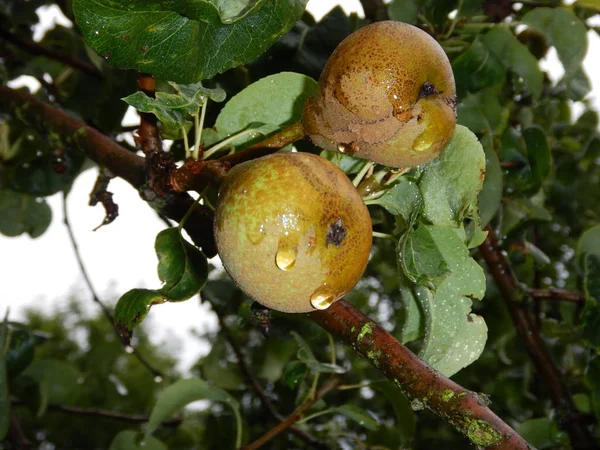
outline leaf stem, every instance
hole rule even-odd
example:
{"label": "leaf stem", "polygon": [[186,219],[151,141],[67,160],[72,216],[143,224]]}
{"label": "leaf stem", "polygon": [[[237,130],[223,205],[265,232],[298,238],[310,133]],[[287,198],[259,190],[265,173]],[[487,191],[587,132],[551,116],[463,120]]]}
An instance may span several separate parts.
{"label": "leaf stem", "polygon": [[359,187],[358,186],[364,177],[368,172],[374,165],[374,163],[373,162],[369,162],[365,164],[365,165],[356,176],[352,182],[355,187]]}
{"label": "leaf stem", "polygon": [[181,128],[183,139],[185,151],[185,157],[186,159],[192,156],[192,152],[190,150],[188,138],[187,133],[185,129],[186,128],[182,126]]}
{"label": "leaf stem", "polygon": [[385,233],[373,231],[372,233],[373,237],[384,239],[389,239],[395,241],[396,241],[396,239],[393,235]]}
{"label": "leaf stem", "polygon": [[221,142],[215,145],[205,152],[203,159],[206,159],[229,144],[237,139],[246,135],[259,133],[264,134],[258,129],[251,128],[253,129],[248,129],[229,137]]}
{"label": "leaf stem", "polygon": [[178,229],[181,231],[184,227],[186,222],[193,211],[201,201],[202,197],[200,194],[198,197],[189,208],[181,220],[178,225]]}
{"label": "leaf stem", "polygon": [[195,125],[195,141],[193,155],[193,159],[198,160],[199,159],[201,139],[202,135],[203,126],[205,118],[207,104],[208,102],[208,98],[204,98],[202,106],[200,118],[198,120],[198,115],[194,115]]}

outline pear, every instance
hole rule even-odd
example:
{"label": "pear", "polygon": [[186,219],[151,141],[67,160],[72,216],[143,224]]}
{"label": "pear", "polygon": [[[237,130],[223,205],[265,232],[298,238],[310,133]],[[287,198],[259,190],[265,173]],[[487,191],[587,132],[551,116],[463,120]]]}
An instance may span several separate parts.
{"label": "pear", "polygon": [[219,190],[214,229],[218,252],[226,270],[242,291],[266,307],[283,312],[299,313],[325,309],[355,286],[365,269],[369,256],[372,240],[372,226],[369,213],[360,195],[347,177],[336,165],[317,155],[291,152],[273,154],[237,165],[229,172]]}
{"label": "pear", "polygon": [[319,91],[306,103],[302,122],[307,134],[315,144],[325,149],[337,151],[395,168],[409,167],[430,161],[440,153],[452,137],[456,123],[456,95],[454,78],[449,60],[437,41],[419,28],[401,22],[383,21],[361,28],[342,41],[330,57],[319,80]]}

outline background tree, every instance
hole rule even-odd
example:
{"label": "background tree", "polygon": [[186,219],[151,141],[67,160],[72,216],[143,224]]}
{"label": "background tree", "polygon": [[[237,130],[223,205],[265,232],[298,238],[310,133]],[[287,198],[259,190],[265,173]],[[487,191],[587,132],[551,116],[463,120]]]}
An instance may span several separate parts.
{"label": "background tree", "polygon": [[[599,313],[600,241],[598,187],[600,148],[597,114],[585,99],[591,85],[581,66],[597,3],[581,0],[567,7],[559,2],[409,1],[364,1],[365,21],[336,8],[317,24],[299,0],[173,4],[76,0],[58,5],[78,26],[73,29],[56,26],[39,43],[32,41],[31,26],[39,20],[33,10],[47,1],[5,2],[0,8],[0,66],[4,83],[24,74],[35,76],[43,86],[35,93],[0,86],[0,233],[42,235],[52,217],[44,197],[60,192],[66,196],[75,177],[92,161],[101,169],[90,201],[106,208],[106,226],[119,216],[108,187],[111,177],[123,177],[170,225],[156,237],[161,289],[134,289],[122,295],[113,312],[94,294],[104,316],[87,320],[76,307],[48,318],[31,311],[25,324],[4,321],[0,333],[0,436],[3,448],[269,448],[465,448],[472,444],[479,448],[598,448],[600,406]],[[222,272],[206,263],[215,252],[211,221],[219,183],[232,165],[286,148],[291,144],[332,160],[355,181],[370,211],[376,236],[368,269],[355,290],[326,310],[305,314],[270,314],[251,303]],[[322,151],[304,139],[300,121],[304,101],[313,93],[324,62],[342,39],[368,22],[389,18],[415,24],[435,37],[450,57],[457,83],[459,127],[445,152],[431,163],[400,173],[347,156]],[[211,341],[212,351],[195,365],[193,378],[181,378],[164,350],[148,345],[140,323],[153,305],[195,297],[198,292],[219,317],[220,330],[199,337]],[[556,86],[540,68],[539,59],[553,46],[566,72]],[[128,144],[120,124],[128,102],[141,112],[135,148]],[[585,112],[573,118],[570,102],[581,101]],[[181,410],[195,400],[205,400],[198,409]],[[203,202],[194,205],[193,190]]]}

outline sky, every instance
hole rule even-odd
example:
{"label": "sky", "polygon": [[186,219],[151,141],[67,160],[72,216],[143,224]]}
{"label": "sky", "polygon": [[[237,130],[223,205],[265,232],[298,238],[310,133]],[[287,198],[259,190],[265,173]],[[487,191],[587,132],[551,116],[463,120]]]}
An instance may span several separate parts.
{"label": "sky", "polygon": [[[132,288],[159,288],[160,284],[156,272],[157,259],[154,250],[154,238],[165,227],[150,207],[140,200],[136,191],[127,183],[119,179],[111,181],[109,191],[114,192],[114,200],[119,206],[119,216],[112,224],[93,231],[104,218],[102,206],[88,207],[89,196],[98,171],[90,168],[77,178],[68,199],[69,218],[88,272],[99,295],[106,303],[113,304],[120,295]],[[6,308],[10,307],[10,320],[21,320],[25,308],[31,307],[48,312],[56,308],[65,308],[69,293],[77,296],[90,314],[98,310],[83,280],[63,222],[62,209],[62,196],[58,194],[47,199],[53,211],[52,223],[44,235],[34,240],[26,235],[15,238],[0,237],[0,314],[4,315]],[[216,319],[208,307],[200,304],[197,297],[184,302],[164,304],[153,307],[147,319],[152,330],[151,339],[156,343],[166,342],[179,352],[181,357],[179,368],[185,372],[200,357],[210,350],[209,345],[193,336],[191,330],[216,329]],[[584,63],[594,87],[591,97],[600,110],[600,67],[592,62],[600,60],[600,40],[596,33],[590,33],[590,51]],[[347,12],[362,12],[359,1],[309,0],[308,8],[317,20],[340,2]],[[70,22],[55,7],[42,9],[43,26],[36,30],[35,38],[40,39],[45,31],[55,22],[69,26]],[[544,62],[544,67],[550,72],[552,79],[558,80],[562,74],[562,67],[553,51]],[[133,113],[126,116],[127,124],[134,124],[137,116]],[[582,109],[575,105],[575,111]]]}

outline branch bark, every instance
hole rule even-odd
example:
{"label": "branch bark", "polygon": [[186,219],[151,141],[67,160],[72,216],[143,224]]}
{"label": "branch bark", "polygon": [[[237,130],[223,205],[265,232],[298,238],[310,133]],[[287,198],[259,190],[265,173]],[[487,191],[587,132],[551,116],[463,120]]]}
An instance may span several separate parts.
{"label": "branch bark", "polygon": [[488,402],[485,396],[467,390],[430,367],[367,316],[342,299],[334,303],[326,310],[312,312],[308,315],[327,331],[341,338],[363,357],[369,361],[387,378],[396,384],[408,398],[416,404],[429,409],[471,440],[477,448],[493,448],[497,450],[529,450],[533,448],[519,435],[488,408]]}
{"label": "branch bark", "polygon": [[43,56],[63,63],[97,79],[103,79],[102,73],[93,65],[75,58],[69,54],[61,51],[45,47],[33,41],[26,40],[21,38],[15,34],[4,30],[0,30],[0,37],[15,46],[34,56]]}
{"label": "branch bark", "polygon": [[585,424],[577,420],[580,416],[575,407],[565,378],[554,362],[547,348],[533,319],[526,310],[521,307],[520,300],[522,295],[519,291],[517,280],[499,244],[493,228],[487,226],[488,236],[479,249],[502,295],[520,338],[547,387],[554,406],[558,412],[559,425],[565,428],[570,437],[571,444],[575,450],[597,449],[598,447]]}

